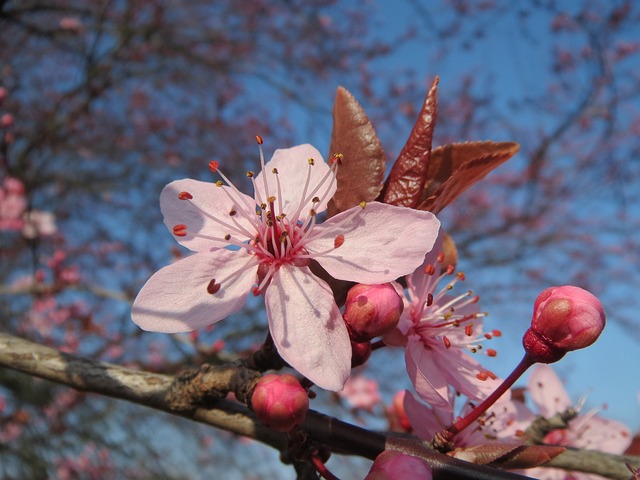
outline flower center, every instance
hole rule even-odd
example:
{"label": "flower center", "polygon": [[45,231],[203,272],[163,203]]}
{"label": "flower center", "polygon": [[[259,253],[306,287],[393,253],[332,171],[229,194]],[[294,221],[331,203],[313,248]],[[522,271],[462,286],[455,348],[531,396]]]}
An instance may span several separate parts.
{"label": "flower center", "polygon": [[[310,254],[305,247],[313,236],[312,232],[316,223],[317,209],[324,205],[334,190],[336,179],[336,171],[343,156],[335,155],[324,176],[312,175],[316,160],[312,158],[307,159],[307,173],[301,192],[296,189],[295,198],[284,198],[280,175],[277,168],[272,168],[270,172],[266,171],[261,137],[257,136],[262,170],[261,178],[256,179],[255,174],[249,170],[246,174],[253,184],[255,195],[254,201],[250,202],[219,169],[218,161],[211,161],[208,169],[217,174],[223,179],[216,182],[217,187],[228,187],[223,190],[233,205],[226,215],[214,215],[203,210],[194,203],[192,194],[185,191],[179,193],[178,198],[188,202],[204,216],[223,227],[228,232],[221,238],[216,238],[189,231],[186,224],[178,224],[173,227],[174,236],[183,237],[189,235],[210,240],[218,245],[239,247],[255,258],[255,262],[250,262],[246,268],[258,268],[258,284],[253,294],[261,294],[268,285],[273,274],[284,264],[292,264],[299,267],[309,265],[312,259],[325,252]],[[218,293],[221,283],[213,280],[213,286],[207,290],[211,294]],[[339,234],[336,238],[334,248],[338,248],[344,241],[344,237]]]}
{"label": "flower center", "polygon": [[[448,349],[453,346],[466,349],[474,353],[482,350],[481,337],[488,339],[502,334],[498,330],[482,335],[480,318],[487,316],[487,312],[480,312],[476,306],[480,298],[471,290],[456,296],[452,296],[451,292],[457,283],[465,280],[465,275],[461,272],[456,273],[453,265],[444,266],[444,253],[440,252],[434,263],[425,266],[421,283],[415,286],[411,280],[409,290],[412,302],[411,315],[414,323],[413,329],[427,348],[442,343]],[[488,356],[496,356],[496,351],[491,349],[484,350]],[[449,279],[444,287],[438,289],[438,284],[445,279]]]}

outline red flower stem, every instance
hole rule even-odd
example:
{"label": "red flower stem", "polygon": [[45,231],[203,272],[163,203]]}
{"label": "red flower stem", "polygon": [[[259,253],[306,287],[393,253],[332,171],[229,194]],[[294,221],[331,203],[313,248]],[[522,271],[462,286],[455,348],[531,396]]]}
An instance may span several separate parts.
{"label": "red flower stem", "polygon": [[328,470],[326,466],[322,461],[317,455],[313,455],[309,458],[312,464],[315,469],[324,479],[329,480],[339,480],[339,478],[337,477]]}
{"label": "red flower stem", "polygon": [[526,353],[524,357],[508,377],[486,398],[468,414],[464,417],[459,419],[454,423],[441,432],[437,433],[433,443],[438,444],[438,440],[444,440],[445,443],[451,442],[455,436],[476,420],[492,406],[515,382],[519,378],[524,374],[526,370],[536,362]]}

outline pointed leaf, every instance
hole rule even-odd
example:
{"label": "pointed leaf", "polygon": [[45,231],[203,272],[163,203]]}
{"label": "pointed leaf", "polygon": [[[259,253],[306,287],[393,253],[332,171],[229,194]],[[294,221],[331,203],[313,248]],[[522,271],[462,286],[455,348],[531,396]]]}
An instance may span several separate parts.
{"label": "pointed leaf", "polygon": [[530,468],[542,465],[564,452],[566,449],[560,446],[534,445],[523,445],[518,448],[513,450],[491,464],[493,465],[508,469],[515,469]]}
{"label": "pointed leaf", "polygon": [[329,217],[346,210],[359,204],[363,201],[368,202],[375,200],[382,190],[386,164],[384,153],[381,143],[375,131],[364,110],[354,97],[344,87],[338,87],[333,109],[333,118],[334,122],[329,157],[329,161],[336,154],[343,154],[343,159],[337,173],[337,191],[329,203],[327,213]]}
{"label": "pointed leaf", "polygon": [[470,187],[483,178],[490,172],[513,156],[519,149],[519,144],[512,142],[486,142],[469,142],[448,144],[437,148],[432,152],[428,176],[418,209],[430,211],[437,214]]}
{"label": "pointed leaf", "polygon": [[481,444],[468,447],[460,447],[449,453],[449,455],[471,463],[482,464],[482,465],[492,463],[511,452],[520,448],[521,444],[495,443],[490,443],[486,444]]}
{"label": "pointed leaf", "polygon": [[405,145],[390,172],[384,194],[384,203],[414,208],[418,205],[428,176],[429,166],[431,156],[433,135],[437,114],[437,88],[440,77],[435,77],[428,91],[419,116],[413,128]]}

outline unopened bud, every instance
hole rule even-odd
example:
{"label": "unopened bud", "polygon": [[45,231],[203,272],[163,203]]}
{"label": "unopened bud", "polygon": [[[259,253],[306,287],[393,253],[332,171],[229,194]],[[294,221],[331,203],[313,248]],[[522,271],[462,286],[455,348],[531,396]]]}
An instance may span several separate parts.
{"label": "unopened bud", "polygon": [[371,354],[372,348],[370,342],[357,342],[351,341],[352,353],[351,367],[354,368],[358,366],[363,365],[369,358]]}
{"label": "unopened bud", "polygon": [[352,339],[357,342],[365,342],[389,332],[396,327],[403,309],[403,301],[390,283],[379,285],[372,285],[358,284],[351,288],[347,294],[345,306],[345,311],[343,316]]}
{"label": "unopened bud", "polygon": [[365,480],[432,480],[432,475],[431,470],[425,461],[419,458],[396,451],[392,450],[386,450],[377,456]]}
{"label": "unopened bud", "polygon": [[289,374],[278,375],[274,374],[266,374],[258,382],[252,395],[251,401],[252,407],[257,417],[264,423],[274,430],[280,432],[287,432],[302,423],[309,408],[309,399],[306,391],[295,377]]}
{"label": "unopened bud", "polygon": [[539,295],[535,302],[531,327],[525,334],[523,340],[524,347],[531,360],[542,363],[552,363],[563,357],[566,352],[587,347],[596,341],[605,326],[605,315],[600,300],[587,291],[578,287],[571,286],[549,287]]}

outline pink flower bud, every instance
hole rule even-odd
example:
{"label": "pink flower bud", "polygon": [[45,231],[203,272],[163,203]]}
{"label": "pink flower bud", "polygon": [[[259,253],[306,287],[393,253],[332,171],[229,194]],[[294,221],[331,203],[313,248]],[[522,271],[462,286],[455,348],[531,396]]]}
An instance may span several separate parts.
{"label": "pink flower bud", "polygon": [[392,450],[386,450],[377,456],[365,480],[432,480],[432,475],[431,470],[425,461],[419,458],[396,451]]}
{"label": "pink flower bud", "polygon": [[347,325],[352,339],[357,342],[365,342],[389,332],[396,327],[403,309],[403,300],[390,283],[379,285],[372,285],[358,284],[351,288],[347,294],[345,310],[343,317]]}
{"label": "pink flower bud", "polygon": [[539,295],[535,302],[531,327],[525,334],[523,340],[524,347],[527,353],[534,361],[542,363],[552,363],[563,357],[566,352],[587,347],[596,341],[605,326],[605,315],[601,303],[595,296],[583,289],[573,286],[549,287]]}
{"label": "pink flower bud", "polygon": [[266,374],[258,382],[252,395],[251,403],[256,416],[264,423],[277,432],[287,432],[303,422],[309,407],[309,399],[306,391],[295,377],[289,374],[278,375],[274,374]]}
{"label": "pink flower bud", "polygon": [[357,342],[351,341],[352,353],[351,367],[354,368],[358,366],[362,365],[369,359],[372,350],[370,342]]}

